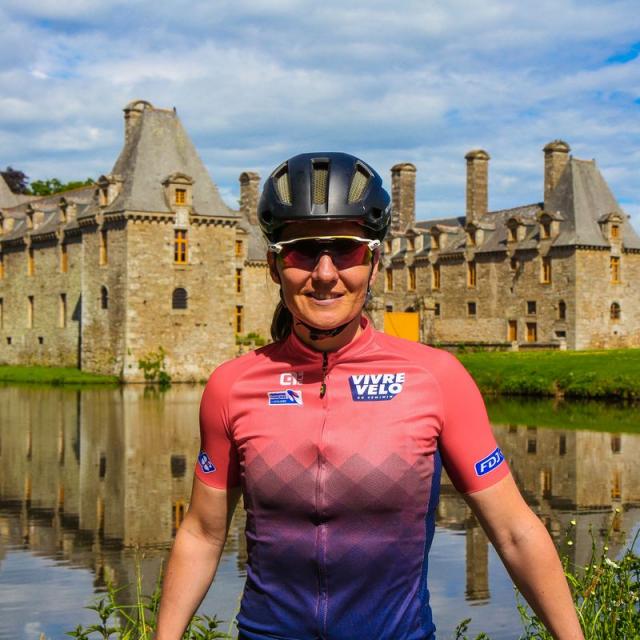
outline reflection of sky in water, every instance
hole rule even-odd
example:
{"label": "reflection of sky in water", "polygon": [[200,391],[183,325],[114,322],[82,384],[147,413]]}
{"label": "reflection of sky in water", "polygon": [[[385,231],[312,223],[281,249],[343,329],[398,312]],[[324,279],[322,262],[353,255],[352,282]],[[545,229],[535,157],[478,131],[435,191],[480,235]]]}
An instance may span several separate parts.
{"label": "reflection of sky in water", "polygon": [[7,552],[0,565],[0,637],[4,640],[39,640],[41,632],[49,639],[65,638],[65,632],[73,629],[78,624],[90,624],[96,621],[94,613],[80,608],[77,603],[89,604],[93,593],[93,574],[88,570],[73,570],[50,559],[36,556],[31,553],[12,549]]}

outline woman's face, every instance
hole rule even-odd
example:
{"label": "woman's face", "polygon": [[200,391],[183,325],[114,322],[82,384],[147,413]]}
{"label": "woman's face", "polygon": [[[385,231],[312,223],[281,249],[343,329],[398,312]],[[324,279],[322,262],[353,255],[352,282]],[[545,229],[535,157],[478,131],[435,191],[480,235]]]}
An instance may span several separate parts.
{"label": "woman's face", "polygon": [[[318,329],[332,329],[347,323],[361,314],[369,284],[373,284],[378,269],[378,259],[374,257],[373,263],[338,269],[329,254],[321,254],[312,271],[302,269],[295,267],[284,267],[274,254],[270,252],[268,258],[272,279],[281,286],[286,306],[296,318]],[[288,225],[283,231],[280,241],[302,237],[341,236],[365,236],[364,230],[360,225],[350,222],[330,222],[315,221]]]}

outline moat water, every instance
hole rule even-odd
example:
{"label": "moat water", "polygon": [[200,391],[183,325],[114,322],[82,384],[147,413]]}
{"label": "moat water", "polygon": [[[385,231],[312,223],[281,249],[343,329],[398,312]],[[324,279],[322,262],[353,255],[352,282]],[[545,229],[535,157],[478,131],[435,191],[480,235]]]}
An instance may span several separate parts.
{"label": "moat water", "polygon": [[[80,390],[0,386],[0,640],[58,639],[78,625],[98,622],[94,613],[83,608],[103,593],[108,580],[123,587],[122,600],[134,601],[137,565],[141,569],[144,592],[150,594],[187,505],[198,444],[198,407],[202,386],[174,386],[165,392],[137,387]],[[580,566],[589,559],[592,533],[598,538],[609,535],[610,554],[615,557],[627,547],[640,527],[640,412],[638,407],[587,403],[510,400],[494,400],[487,403],[495,433],[526,500],[545,523],[560,551]],[[512,583],[465,504],[444,477],[438,516],[438,526],[430,558],[430,591],[439,640],[453,637],[457,623],[471,617],[470,637],[484,631],[494,640],[513,639],[521,630]],[[221,628],[226,631],[237,610],[245,573],[246,550],[243,533],[243,512],[236,512],[218,575],[199,611],[226,619]]]}

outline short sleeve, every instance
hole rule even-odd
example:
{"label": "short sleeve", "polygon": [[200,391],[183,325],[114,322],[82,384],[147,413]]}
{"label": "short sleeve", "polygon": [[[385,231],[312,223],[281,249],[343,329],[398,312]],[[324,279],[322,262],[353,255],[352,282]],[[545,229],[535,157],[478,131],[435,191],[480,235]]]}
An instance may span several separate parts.
{"label": "short sleeve", "polygon": [[456,489],[462,493],[471,493],[490,487],[509,474],[509,469],[503,454],[497,444],[490,425],[485,405],[479,390],[472,377],[454,356],[447,354],[444,362],[438,372],[438,382],[441,389],[443,405],[442,427],[439,442],[439,448],[444,466]]}
{"label": "short sleeve", "polygon": [[201,481],[210,486],[221,489],[229,489],[239,484],[239,472],[237,451],[231,435],[228,410],[230,381],[222,372],[223,367],[219,367],[211,376],[206,386],[201,400],[199,417],[201,444],[195,471],[196,475]]}

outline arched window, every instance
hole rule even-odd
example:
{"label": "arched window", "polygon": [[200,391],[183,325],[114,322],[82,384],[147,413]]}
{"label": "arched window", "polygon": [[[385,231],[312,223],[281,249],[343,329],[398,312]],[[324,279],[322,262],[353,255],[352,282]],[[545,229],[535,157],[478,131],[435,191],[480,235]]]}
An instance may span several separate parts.
{"label": "arched window", "polygon": [[172,299],[172,309],[187,309],[187,293],[186,289],[182,288],[177,288],[173,290]]}
{"label": "arched window", "polygon": [[101,289],[100,302],[101,300],[101,309],[105,310],[108,309],[109,299],[109,295],[108,290],[106,286],[102,286]]}
{"label": "arched window", "polygon": [[615,302],[613,302],[610,307],[610,316],[611,320],[620,320],[621,314],[621,308],[619,303]]}
{"label": "arched window", "polygon": [[558,319],[563,320],[567,319],[566,318],[566,303],[562,300],[560,300],[558,304]]}

